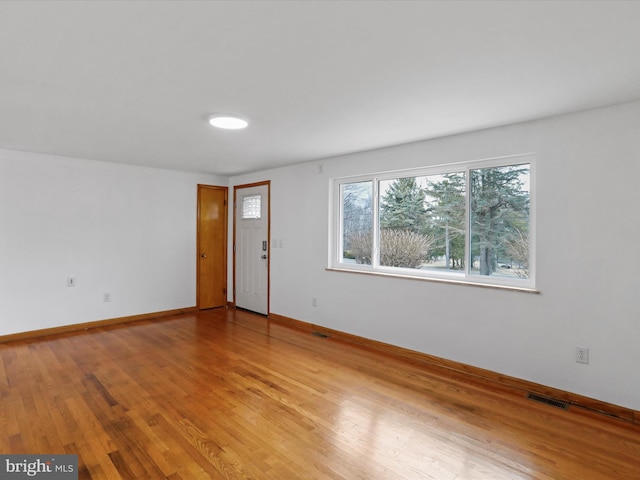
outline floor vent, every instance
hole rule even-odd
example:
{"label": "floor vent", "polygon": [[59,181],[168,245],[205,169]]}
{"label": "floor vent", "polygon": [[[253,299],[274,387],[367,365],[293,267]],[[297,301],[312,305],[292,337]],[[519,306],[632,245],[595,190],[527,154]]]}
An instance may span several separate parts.
{"label": "floor vent", "polygon": [[312,335],[322,338],[328,338],[331,336],[329,335],[318,331],[314,331],[313,330]]}
{"label": "floor vent", "polygon": [[527,396],[528,399],[543,403],[565,410],[569,410],[569,403],[558,400],[540,396],[532,393],[528,393]]}

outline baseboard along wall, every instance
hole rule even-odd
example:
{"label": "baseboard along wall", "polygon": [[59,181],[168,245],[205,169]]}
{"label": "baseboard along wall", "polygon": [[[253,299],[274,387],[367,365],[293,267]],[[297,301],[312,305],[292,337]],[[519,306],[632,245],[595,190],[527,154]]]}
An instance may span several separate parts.
{"label": "baseboard along wall", "polygon": [[415,363],[443,369],[463,375],[471,379],[527,393],[532,393],[552,399],[560,400],[582,409],[613,418],[640,425],[640,412],[627,408],[562,390],[458,362],[404,348],[332,329],[276,314],[270,313],[268,319],[279,324],[364,348]]}
{"label": "baseboard along wall", "polygon": [[[281,325],[319,335],[334,340],[357,346],[417,364],[448,370],[475,380],[527,393],[532,393],[569,403],[573,406],[613,418],[640,425],[640,412],[627,408],[551,387],[435,356],[321,326],[269,312],[267,319]],[[23,332],[0,336],[0,344],[10,342],[108,326],[118,324],[197,312],[197,307],[193,306],[184,308],[115,318]],[[227,308],[235,308],[234,302],[228,302]]]}
{"label": "baseboard along wall", "polygon": [[22,332],[0,336],[0,343],[4,343],[58,334],[107,326],[117,324],[164,317],[168,316],[192,313],[197,311],[196,306],[177,309],[129,316],[81,323],[43,329]]}

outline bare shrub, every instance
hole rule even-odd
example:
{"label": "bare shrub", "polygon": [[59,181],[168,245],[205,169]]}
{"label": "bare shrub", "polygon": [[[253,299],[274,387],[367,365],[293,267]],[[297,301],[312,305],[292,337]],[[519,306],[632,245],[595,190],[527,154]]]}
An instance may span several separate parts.
{"label": "bare shrub", "polygon": [[506,250],[508,255],[518,264],[519,268],[513,270],[519,278],[529,278],[529,237],[528,233],[524,233],[519,230],[516,230],[518,235],[513,239],[507,242],[506,243]]}
{"label": "bare shrub", "polygon": [[[386,266],[408,268],[420,268],[423,263],[427,261],[429,249],[434,242],[432,237],[406,230],[390,229],[380,229],[380,266]],[[351,252],[359,264],[371,264],[372,246],[372,237],[371,233],[358,232],[351,236]]]}
{"label": "bare shrub", "polygon": [[355,259],[357,264],[371,264],[372,246],[372,236],[371,232],[356,231],[350,235],[350,245],[351,247],[349,252]]}
{"label": "bare shrub", "polygon": [[433,243],[433,239],[428,236],[406,230],[386,229],[381,229],[380,265],[387,266],[409,268],[419,268],[428,259],[428,251]]}

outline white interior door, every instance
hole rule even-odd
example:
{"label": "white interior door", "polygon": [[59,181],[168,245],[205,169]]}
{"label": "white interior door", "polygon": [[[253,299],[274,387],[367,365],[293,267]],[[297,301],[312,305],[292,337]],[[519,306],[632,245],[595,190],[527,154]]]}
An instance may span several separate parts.
{"label": "white interior door", "polygon": [[268,314],[269,244],[269,184],[257,185],[259,186],[241,187],[236,189],[236,201],[235,226],[236,230],[235,259],[236,264],[235,289],[235,301],[237,307],[244,308],[262,314]]}

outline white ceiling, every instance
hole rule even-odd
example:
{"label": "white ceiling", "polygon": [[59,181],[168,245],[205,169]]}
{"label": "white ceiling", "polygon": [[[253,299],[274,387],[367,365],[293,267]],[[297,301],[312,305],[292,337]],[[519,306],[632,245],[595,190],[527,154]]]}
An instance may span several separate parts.
{"label": "white ceiling", "polygon": [[[640,99],[640,2],[591,1],[545,2],[345,1],[84,1],[1,1],[0,6],[0,147],[148,166],[229,175],[617,103]],[[234,113],[252,122],[245,131],[219,131],[205,122],[211,113]]]}

